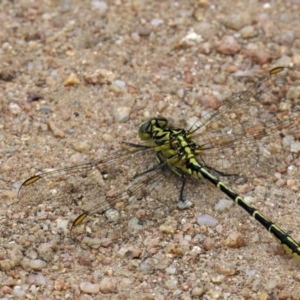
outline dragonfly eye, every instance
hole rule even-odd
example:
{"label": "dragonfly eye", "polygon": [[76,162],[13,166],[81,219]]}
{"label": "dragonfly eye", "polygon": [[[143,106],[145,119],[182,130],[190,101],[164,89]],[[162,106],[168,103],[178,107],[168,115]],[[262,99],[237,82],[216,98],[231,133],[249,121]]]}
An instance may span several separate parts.
{"label": "dragonfly eye", "polygon": [[146,121],[141,124],[138,131],[138,135],[141,140],[149,140],[151,138],[152,126],[152,119],[147,121]]}

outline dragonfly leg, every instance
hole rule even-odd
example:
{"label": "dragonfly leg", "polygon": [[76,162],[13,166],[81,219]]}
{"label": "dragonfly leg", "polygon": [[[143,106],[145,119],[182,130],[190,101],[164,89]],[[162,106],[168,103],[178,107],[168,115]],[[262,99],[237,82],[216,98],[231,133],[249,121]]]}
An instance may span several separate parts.
{"label": "dragonfly leg", "polygon": [[182,209],[186,209],[192,206],[193,204],[192,202],[188,200],[184,200],[183,193],[184,193],[184,189],[186,184],[186,177],[185,175],[181,175],[182,183],[179,195],[179,201],[177,205],[178,208],[182,210]]}

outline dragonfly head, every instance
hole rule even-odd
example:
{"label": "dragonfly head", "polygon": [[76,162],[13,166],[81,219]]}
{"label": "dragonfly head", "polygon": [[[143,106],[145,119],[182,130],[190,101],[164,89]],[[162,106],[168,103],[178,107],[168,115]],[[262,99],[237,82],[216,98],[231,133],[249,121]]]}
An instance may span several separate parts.
{"label": "dragonfly head", "polygon": [[168,123],[168,121],[165,117],[159,116],[158,117],[150,119],[142,123],[141,124],[138,131],[138,134],[141,140],[149,140],[155,131],[162,129],[165,129]]}

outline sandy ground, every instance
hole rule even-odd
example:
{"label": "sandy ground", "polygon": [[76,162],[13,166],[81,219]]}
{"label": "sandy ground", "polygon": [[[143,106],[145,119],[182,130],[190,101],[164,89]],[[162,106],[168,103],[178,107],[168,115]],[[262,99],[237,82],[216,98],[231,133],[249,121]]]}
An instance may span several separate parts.
{"label": "sandy ground", "polygon": [[[134,201],[130,205],[117,203],[124,212],[124,220],[136,220],[132,216],[144,218],[144,226],[138,224],[112,223],[103,215],[98,215],[88,229],[88,238],[79,243],[69,238],[70,224],[82,210],[79,203],[71,202],[68,196],[51,194],[49,187],[45,185],[25,199],[17,197],[17,191],[23,181],[41,170],[66,167],[99,159],[120,148],[120,141],[138,142],[137,129],[141,121],[157,115],[162,115],[173,120],[176,126],[189,126],[206,108],[216,109],[226,96],[242,90],[259,76],[277,65],[292,67],[284,73],[285,95],[289,93],[295,101],[299,98],[300,30],[299,1],[209,1],[67,1],[13,1],[3,0],[0,4],[0,136],[1,190],[0,213],[0,299],[273,299],[300,299],[300,265],[298,261],[283,253],[271,235],[240,208],[234,205],[223,212],[215,208],[215,204],[226,197],[209,185],[200,182],[189,189],[188,196],[194,200],[194,207],[184,211],[176,209],[177,182],[171,179],[149,197]],[[242,194],[253,200],[258,208],[285,229],[300,243],[300,211],[298,203],[299,164],[296,151],[281,151],[276,157],[278,164],[261,170],[262,174],[269,174],[274,180],[264,177],[266,185],[257,179],[255,193],[251,176],[249,182],[236,187]],[[121,182],[116,184],[125,186],[133,171],[143,167],[148,161],[141,156],[124,162]],[[207,214],[214,218],[212,225],[198,224],[196,217]],[[274,79],[265,94],[277,86]],[[241,168],[247,169],[247,159],[241,160]],[[43,201],[45,193],[50,194],[50,201]],[[231,248],[228,242],[230,235],[234,240]],[[99,196],[93,189],[93,200]],[[251,168],[248,173],[256,173]]]}

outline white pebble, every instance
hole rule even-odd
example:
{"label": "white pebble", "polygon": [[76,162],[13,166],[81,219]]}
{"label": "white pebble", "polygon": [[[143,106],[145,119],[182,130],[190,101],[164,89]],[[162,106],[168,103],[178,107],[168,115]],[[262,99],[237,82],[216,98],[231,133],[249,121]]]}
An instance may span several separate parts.
{"label": "white pebble", "polygon": [[254,270],[248,270],[250,271],[246,271],[246,273],[248,276],[252,276],[255,275],[256,271]]}
{"label": "white pebble", "polygon": [[165,269],[166,273],[171,274],[175,274],[176,272],[176,268],[171,266]]}
{"label": "white pebble", "polygon": [[125,107],[123,106],[114,108],[113,113],[114,118],[119,122],[125,122],[129,119],[130,111],[131,111],[130,107]]}
{"label": "white pebble", "polygon": [[45,211],[43,210],[39,210],[37,213],[37,217],[41,218],[42,217],[45,215]]}
{"label": "white pebble", "polygon": [[9,105],[9,111],[14,115],[19,115],[21,113],[21,109],[19,105],[13,102],[12,101]]}
{"label": "white pebble", "polygon": [[65,219],[58,218],[56,221],[57,226],[56,224],[57,229],[60,228],[64,230],[68,229],[68,223],[69,221]]}
{"label": "white pebble", "polygon": [[282,141],[284,147],[290,146],[293,141],[294,141],[294,137],[290,135],[288,135],[284,137]]}
{"label": "white pebble", "polygon": [[159,25],[164,23],[164,21],[163,20],[158,18],[155,18],[151,20],[151,25],[155,27],[159,26]]}
{"label": "white pebble", "polygon": [[185,90],[182,88],[181,88],[177,90],[177,96],[181,98],[183,98],[185,94]]}
{"label": "white pebble", "polygon": [[82,292],[90,294],[95,294],[99,293],[100,289],[100,285],[98,284],[94,284],[90,282],[84,282],[80,283],[80,288]]}
{"label": "white pebble", "polygon": [[186,209],[192,206],[193,204],[191,201],[187,200],[183,201],[179,201],[177,205],[178,208],[182,210]]}
{"label": "white pebble", "polygon": [[105,13],[108,7],[107,3],[103,1],[92,1],[92,4],[93,8],[98,9],[101,13]]}
{"label": "white pebble", "polygon": [[126,87],[126,83],[124,81],[120,80],[115,80],[113,83],[114,85],[120,88],[125,88]]}
{"label": "white pebble", "polygon": [[225,211],[225,210],[230,208],[233,204],[233,201],[231,200],[226,199],[222,199],[220,200],[215,204],[214,209],[214,210],[219,211]]}
{"label": "white pebble", "polygon": [[300,142],[296,141],[297,142],[294,142],[291,144],[290,151],[294,153],[299,153],[300,151]]}
{"label": "white pebble", "polygon": [[148,263],[144,262],[143,261],[140,265],[140,270],[146,272],[152,272],[152,268]]}
{"label": "white pebble", "polygon": [[135,231],[139,231],[144,229],[144,227],[143,226],[139,224],[139,219],[135,217],[134,217],[129,220],[128,225],[129,229],[131,229]]}
{"label": "white pebble", "polygon": [[113,209],[107,209],[109,210],[105,211],[105,215],[109,221],[116,222],[119,220],[120,214],[117,210]]}
{"label": "white pebble", "polygon": [[214,227],[218,224],[218,220],[215,218],[209,215],[204,215],[197,217],[197,223],[200,225],[204,225]]}
{"label": "white pebble", "polygon": [[43,223],[42,226],[42,230],[44,231],[48,231],[49,229],[49,225],[47,223]]}
{"label": "white pebble", "polygon": [[18,286],[15,286],[13,289],[13,295],[19,298],[20,298],[20,299],[25,297],[25,291],[20,288],[22,287]]}

